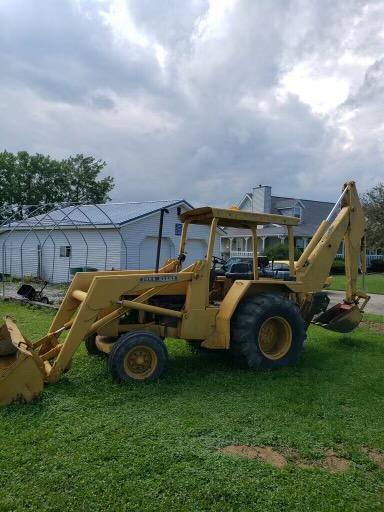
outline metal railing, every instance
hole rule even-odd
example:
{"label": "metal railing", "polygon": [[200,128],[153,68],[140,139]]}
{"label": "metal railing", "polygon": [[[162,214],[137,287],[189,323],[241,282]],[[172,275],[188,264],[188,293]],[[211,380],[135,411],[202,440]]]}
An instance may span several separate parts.
{"label": "metal railing", "polygon": [[[251,251],[230,250],[229,253],[230,258],[231,257],[248,258],[252,258],[253,256],[253,252]],[[367,261],[367,266],[369,267],[372,261],[375,260],[380,260],[384,259],[384,255],[376,255],[368,254],[366,255]],[[340,253],[339,252],[336,256],[337,259],[342,259],[344,258],[344,254]]]}
{"label": "metal railing", "polygon": [[253,251],[245,251],[235,250],[231,250],[230,253],[230,257],[237,257],[252,258],[253,256]]}

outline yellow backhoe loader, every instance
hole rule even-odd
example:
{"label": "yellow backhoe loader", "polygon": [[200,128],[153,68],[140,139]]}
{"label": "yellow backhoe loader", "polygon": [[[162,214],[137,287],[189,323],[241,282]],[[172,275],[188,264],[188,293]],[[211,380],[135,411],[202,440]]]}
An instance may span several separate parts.
{"label": "yellow backhoe loader", "polygon": [[[298,261],[294,263],[294,247],[293,228],[299,221],[295,217],[204,207],[183,213],[179,258],[169,260],[158,270],[131,270],[79,273],[74,278],[47,334],[34,343],[23,336],[12,319],[7,317],[0,333],[0,405],[30,401],[40,394],[45,383],[55,383],[69,366],[76,350],[83,341],[91,354],[108,353],[108,367],[116,381],[158,379],[166,369],[168,355],[163,339],[167,337],[178,338],[208,349],[228,349],[234,358],[250,369],[279,368],[296,362],[302,351],[308,325],[313,321],[322,327],[346,333],[358,325],[369,296],[355,289],[360,258],[365,273],[365,250],[364,243],[365,221],[354,182],[344,184],[341,196],[327,219],[322,222]],[[230,227],[250,230],[253,242],[253,279],[237,279],[235,275],[216,276],[212,263],[217,227]],[[287,226],[290,276],[285,280],[266,278],[258,275],[257,256],[257,227],[265,224],[278,224]],[[329,299],[322,289],[341,241],[345,244],[347,288],[344,302],[327,310]],[[192,224],[210,226],[207,255],[182,269],[188,228]],[[60,342],[60,337],[66,330],[67,336]]]}

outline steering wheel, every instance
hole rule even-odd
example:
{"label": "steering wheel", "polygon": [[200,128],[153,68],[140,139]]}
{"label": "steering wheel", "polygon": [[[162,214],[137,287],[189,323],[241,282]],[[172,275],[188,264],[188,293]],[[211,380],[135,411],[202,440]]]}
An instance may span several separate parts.
{"label": "steering wheel", "polygon": [[215,256],[214,257],[213,255],[212,260],[214,266],[218,263],[222,264],[223,266],[226,262],[227,261],[223,259]]}

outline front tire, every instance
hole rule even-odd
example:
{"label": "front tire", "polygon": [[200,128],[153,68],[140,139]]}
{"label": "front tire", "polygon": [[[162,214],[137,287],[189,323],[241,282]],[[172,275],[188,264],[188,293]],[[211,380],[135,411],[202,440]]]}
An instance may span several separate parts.
{"label": "front tire", "polygon": [[86,349],[89,355],[94,355],[101,356],[106,355],[97,347],[96,342],[96,333],[93,333],[86,337],[84,341]]}
{"label": "front tire", "polygon": [[231,321],[231,350],[235,360],[251,370],[280,368],[297,363],[303,349],[304,341],[306,337],[305,324],[299,309],[294,303],[284,296],[268,294],[261,294],[247,297],[239,305]]}
{"label": "front tire", "polygon": [[108,359],[108,365],[114,380],[118,382],[151,380],[157,380],[164,374],[167,368],[168,358],[167,348],[161,338],[152,333],[143,331],[141,332],[135,332],[122,335],[114,345]]}

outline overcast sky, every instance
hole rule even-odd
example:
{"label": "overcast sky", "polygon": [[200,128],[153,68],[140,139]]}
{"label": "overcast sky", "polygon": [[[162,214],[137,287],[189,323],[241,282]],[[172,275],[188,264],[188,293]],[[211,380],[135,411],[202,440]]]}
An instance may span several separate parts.
{"label": "overcast sky", "polygon": [[0,0],[0,149],[47,153],[60,158],[79,152],[107,160],[107,173],[115,177],[116,186],[112,196],[115,201],[178,198],[185,198],[197,205],[207,203],[227,205],[236,202],[256,184],[272,184],[273,194],[316,199],[335,199],[344,180],[355,179],[361,192],[384,179],[384,1],[330,0]]}

